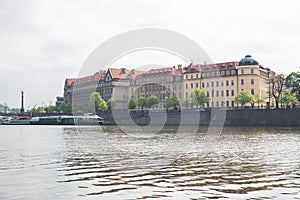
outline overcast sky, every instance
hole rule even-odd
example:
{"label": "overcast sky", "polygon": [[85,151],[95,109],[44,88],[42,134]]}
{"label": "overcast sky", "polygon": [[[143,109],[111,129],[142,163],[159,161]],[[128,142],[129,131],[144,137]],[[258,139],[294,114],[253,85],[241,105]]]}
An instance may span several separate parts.
{"label": "overcast sky", "polygon": [[[65,77],[76,77],[81,66],[90,53],[103,42],[113,36],[133,29],[149,27],[158,28],[164,28],[181,33],[198,43],[208,54],[214,62],[237,61],[250,53],[259,63],[276,71],[286,73],[299,70],[300,44],[300,8],[298,1],[263,1],[259,0],[245,1],[238,0],[234,1],[227,0],[191,1],[164,1],[160,0],[142,1],[109,1],[89,0],[75,1],[67,0],[63,1],[13,0],[0,0],[0,103],[8,103],[10,107],[20,107],[20,91],[25,90],[26,108],[35,105],[54,103],[56,96],[62,96]],[[122,67],[148,64],[144,62],[153,64],[176,65],[181,59],[164,56],[165,60],[159,60],[162,56],[149,53],[146,60],[142,55],[129,56],[115,63],[116,67]]]}

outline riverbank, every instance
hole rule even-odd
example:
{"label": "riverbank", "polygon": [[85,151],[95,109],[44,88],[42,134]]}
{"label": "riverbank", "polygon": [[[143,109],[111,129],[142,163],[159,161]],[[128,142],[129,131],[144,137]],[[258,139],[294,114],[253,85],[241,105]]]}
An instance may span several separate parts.
{"label": "riverbank", "polygon": [[135,124],[143,126],[150,125],[164,125],[168,126],[191,125],[208,126],[212,124],[216,125],[233,126],[272,126],[295,127],[300,127],[300,109],[236,109],[232,110],[216,109],[203,110],[205,111],[186,110],[169,112],[161,111],[120,111],[122,110],[99,112],[98,115],[104,118],[107,125],[133,125]]}

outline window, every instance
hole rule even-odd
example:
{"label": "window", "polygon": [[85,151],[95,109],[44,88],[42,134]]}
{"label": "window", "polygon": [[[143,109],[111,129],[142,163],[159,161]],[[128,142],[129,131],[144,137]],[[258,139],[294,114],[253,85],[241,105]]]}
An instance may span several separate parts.
{"label": "window", "polygon": [[241,85],[244,85],[244,79],[241,79]]}
{"label": "window", "polygon": [[231,96],[234,96],[234,90],[231,90]]}
{"label": "window", "polygon": [[207,91],[207,97],[209,97],[209,91]]}
{"label": "window", "polygon": [[214,91],[212,91],[211,96],[214,97]]}
{"label": "window", "polygon": [[219,102],[217,101],[216,103],[216,107],[219,107]]}
{"label": "window", "polygon": [[196,74],[196,78],[198,79],[198,74]]}
{"label": "window", "polygon": [[231,106],[234,107],[235,105],[234,106],[234,101],[231,101]]}
{"label": "window", "polygon": [[234,80],[231,80],[231,85],[234,86]]}
{"label": "window", "polygon": [[251,69],[251,74],[254,74],[254,69]]}
{"label": "window", "polygon": [[254,95],[254,89],[251,89],[251,94]]}
{"label": "window", "polygon": [[193,73],[191,76],[191,79],[193,79]]}
{"label": "window", "polygon": [[216,82],[216,87],[220,86],[219,85],[219,82],[217,80]]}
{"label": "window", "polygon": [[227,70],[226,73],[226,75],[230,75],[230,70]]}
{"label": "window", "polygon": [[226,101],[226,107],[229,107],[229,101]]}
{"label": "window", "polygon": [[198,83],[196,83],[196,88],[198,88]]}
{"label": "window", "polygon": [[254,79],[251,79],[251,83],[253,86],[254,82]]}
{"label": "window", "polygon": [[186,84],[186,89],[188,89],[188,84]]}
{"label": "window", "polygon": [[216,91],[216,95],[218,98],[219,94],[219,91]]}
{"label": "window", "polygon": [[225,103],[223,100],[221,103],[222,108],[223,106],[224,108]]}
{"label": "window", "polygon": [[186,98],[188,98],[188,93],[186,91]]}
{"label": "window", "polygon": [[225,86],[224,85],[224,82],[222,80],[221,82],[221,87]]}
{"label": "window", "polygon": [[226,80],[226,86],[229,86],[229,82],[230,81]]}
{"label": "window", "polygon": [[229,90],[226,90],[226,96],[229,96]]}
{"label": "window", "polygon": [[241,74],[244,74],[244,69],[241,69]]}
{"label": "window", "polygon": [[202,73],[202,77],[206,77],[206,73]]}
{"label": "window", "polygon": [[206,87],[205,86],[205,83],[203,81],[202,83],[202,88]]}
{"label": "window", "polygon": [[191,83],[191,88],[193,88],[193,83]]}
{"label": "window", "polygon": [[236,74],[236,71],[235,70],[231,70],[231,74],[234,75]]}
{"label": "window", "polygon": [[188,79],[188,75],[186,75],[186,79]]}
{"label": "window", "polygon": [[214,87],[214,82],[211,82],[211,87]]}
{"label": "window", "polygon": [[222,89],[221,94],[222,98],[224,95],[224,91]]}
{"label": "window", "polygon": [[221,71],[221,76],[224,76],[225,74],[225,72],[223,71]]}

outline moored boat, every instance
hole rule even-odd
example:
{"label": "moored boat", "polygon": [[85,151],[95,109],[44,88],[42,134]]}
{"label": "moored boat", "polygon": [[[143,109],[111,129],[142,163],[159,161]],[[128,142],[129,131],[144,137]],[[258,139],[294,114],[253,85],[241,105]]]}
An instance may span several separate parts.
{"label": "moored boat", "polygon": [[104,120],[103,118],[96,115],[92,115],[94,116],[56,116],[38,117],[34,117],[28,122],[32,125],[98,125],[103,124]]}
{"label": "moored boat", "polygon": [[1,120],[1,124],[4,125],[29,125],[29,121],[30,117],[28,116],[20,116],[18,117],[6,117]]}

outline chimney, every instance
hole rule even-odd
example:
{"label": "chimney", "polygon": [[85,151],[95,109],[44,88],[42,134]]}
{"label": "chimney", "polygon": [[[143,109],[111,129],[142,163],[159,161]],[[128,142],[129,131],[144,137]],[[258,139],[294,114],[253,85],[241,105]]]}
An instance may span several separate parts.
{"label": "chimney", "polygon": [[24,111],[24,93],[22,90],[21,95],[21,107],[20,111],[23,115]]}
{"label": "chimney", "polygon": [[178,64],[178,70],[181,70],[182,68],[182,64]]}

